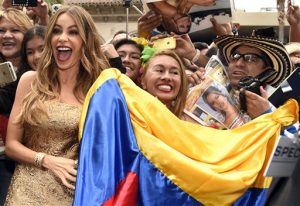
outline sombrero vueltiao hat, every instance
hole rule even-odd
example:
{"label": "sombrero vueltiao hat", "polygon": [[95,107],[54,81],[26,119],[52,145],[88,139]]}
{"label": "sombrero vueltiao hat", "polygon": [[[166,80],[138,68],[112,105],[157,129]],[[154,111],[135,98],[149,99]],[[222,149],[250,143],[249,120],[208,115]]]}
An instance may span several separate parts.
{"label": "sombrero vueltiao hat", "polygon": [[270,66],[278,72],[273,75],[267,79],[266,83],[274,87],[276,87],[284,80],[289,76],[294,69],[294,67],[284,46],[280,41],[273,39],[258,37],[253,37],[255,36],[250,37],[231,35],[225,35],[219,37],[215,39],[215,43],[223,54],[228,64],[229,62],[229,58],[232,53],[236,48],[236,47],[240,45],[244,45],[254,47],[259,49],[264,52],[266,56],[268,56],[271,61],[271,65]]}

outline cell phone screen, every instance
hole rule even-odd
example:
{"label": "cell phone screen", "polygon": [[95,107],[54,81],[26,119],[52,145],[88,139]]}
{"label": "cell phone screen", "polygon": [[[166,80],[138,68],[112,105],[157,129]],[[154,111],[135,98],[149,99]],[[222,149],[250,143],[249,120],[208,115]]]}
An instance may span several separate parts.
{"label": "cell phone screen", "polygon": [[37,0],[12,0],[12,4],[13,6],[17,6],[32,7],[36,7],[37,5]]}
{"label": "cell phone screen", "polygon": [[2,86],[15,81],[17,80],[17,77],[15,72],[13,68],[13,66],[11,62],[3,62],[5,63],[0,63],[0,86]]}
{"label": "cell phone screen", "polygon": [[153,42],[153,48],[154,48],[158,51],[171,49],[175,49],[176,47],[176,39],[173,37],[168,37],[166,38],[158,39]]}

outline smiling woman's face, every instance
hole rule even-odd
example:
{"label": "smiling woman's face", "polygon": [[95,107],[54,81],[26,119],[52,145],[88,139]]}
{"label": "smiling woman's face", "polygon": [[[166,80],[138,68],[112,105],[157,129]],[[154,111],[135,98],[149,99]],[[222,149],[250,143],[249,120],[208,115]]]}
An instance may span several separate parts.
{"label": "smiling woman's face", "polygon": [[171,104],[173,100],[175,100],[179,92],[181,84],[181,80],[180,67],[179,63],[172,57],[167,55],[160,55],[154,57],[150,60],[149,65],[145,74],[142,80],[142,85],[144,89],[154,96],[155,96],[162,102],[167,105]]}
{"label": "smiling woman's face", "polygon": [[132,79],[132,80],[136,80],[137,79],[139,75],[139,71],[141,66],[141,62],[140,57],[141,53],[140,49],[135,46],[136,45],[128,44],[122,44],[117,50],[117,52],[121,58],[123,64],[126,68],[126,75]]}
{"label": "smiling woman's face", "polygon": [[20,57],[21,53],[21,46],[24,36],[23,32],[21,30],[17,25],[5,18],[2,18],[0,21],[0,52],[6,60],[10,60],[11,59]]}
{"label": "smiling woman's face", "polygon": [[78,28],[73,18],[69,14],[64,13],[59,16],[55,25],[52,32],[51,43],[53,52],[56,62],[57,66],[62,70],[66,70],[74,68],[75,69],[79,69],[82,53],[81,51],[83,42],[81,37],[79,34]]}
{"label": "smiling woman's face", "polygon": [[44,40],[42,37],[36,36],[27,42],[26,49],[27,61],[30,66],[33,70],[37,70],[38,63],[40,59],[41,55],[43,51],[44,45]]}
{"label": "smiling woman's face", "polygon": [[228,103],[227,98],[223,95],[216,93],[212,93],[214,92],[210,93],[209,93],[206,98],[207,99],[207,103],[213,108],[218,111],[226,111],[226,107],[227,109]]}

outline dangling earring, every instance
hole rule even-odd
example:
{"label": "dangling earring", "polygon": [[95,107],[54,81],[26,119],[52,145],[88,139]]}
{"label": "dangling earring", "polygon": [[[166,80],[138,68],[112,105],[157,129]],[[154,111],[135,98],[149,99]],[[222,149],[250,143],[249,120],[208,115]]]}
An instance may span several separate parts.
{"label": "dangling earring", "polygon": [[176,99],[172,101],[171,104],[172,107],[175,107],[176,103]]}

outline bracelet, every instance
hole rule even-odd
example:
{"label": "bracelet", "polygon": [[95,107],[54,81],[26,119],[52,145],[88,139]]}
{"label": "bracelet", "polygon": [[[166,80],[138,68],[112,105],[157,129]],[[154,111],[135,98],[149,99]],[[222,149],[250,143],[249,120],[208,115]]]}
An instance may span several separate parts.
{"label": "bracelet", "polygon": [[42,168],[40,167],[42,167],[42,163],[45,156],[45,154],[43,153],[37,152],[35,156],[34,161],[35,166]]}
{"label": "bracelet", "polygon": [[196,49],[196,53],[192,60],[190,61],[193,63],[194,63],[198,60],[201,53],[200,54],[200,50]]}

